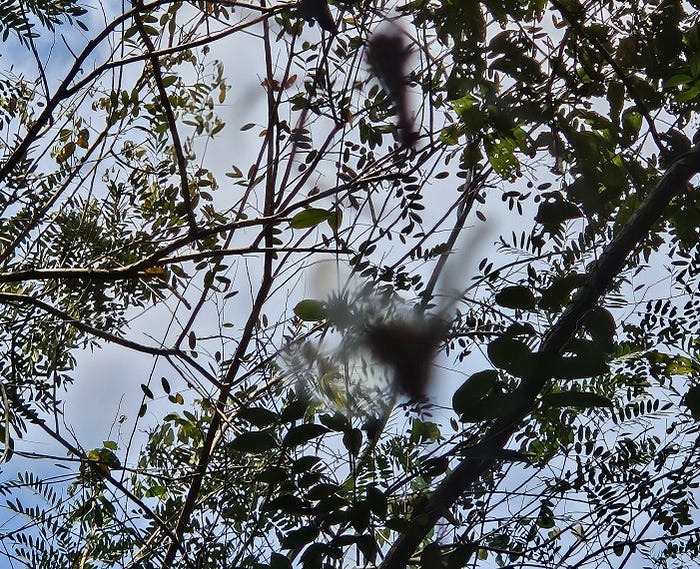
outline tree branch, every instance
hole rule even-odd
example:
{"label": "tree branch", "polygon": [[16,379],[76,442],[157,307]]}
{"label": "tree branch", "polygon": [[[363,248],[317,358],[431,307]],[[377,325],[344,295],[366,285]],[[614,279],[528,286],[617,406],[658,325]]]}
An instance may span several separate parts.
{"label": "tree branch", "polygon": [[[696,145],[672,165],[637,210],[624,229],[611,241],[602,254],[584,285],[580,288],[565,311],[545,335],[538,353],[548,355],[559,354],[578,329],[583,316],[594,307],[624,266],[627,260],[654,224],[658,221],[669,202],[684,189],[692,176],[700,172],[700,143]],[[381,564],[379,569],[398,569],[406,567],[411,557],[436,523],[466,490],[485,472],[492,468],[497,459],[472,457],[464,460],[442,481],[427,502],[425,507],[413,514],[411,532],[400,536],[391,548]],[[525,378],[513,397],[526,397],[529,403],[516,411],[493,422],[485,437],[489,444],[496,448],[503,448],[528,413],[532,404],[550,377],[543,375]]]}
{"label": "tree branch", "polygon": [[176,118],[165,86],[159,57],[156,53],[156,49],[145,28],[141,14],[144,9],[143,0],[138,0],[136,7],[138,8],[134,15],[134,20],[139,31],[140,36],[146,47],[152,70],[153,78],[159,93],[160,102],[166,117],[172,140],[180,182],[180,189],[191,235],[197,234],[197,223],[190,194],[187,170],[187,162],[177,126]]}
{"label": "tree branch", "polygon": [[182,356],[183,354],[179,350],[171,348],[163,348],[147,346],[115,335],[100,329],[96,328],[73,317],[67,313],[35,297],[22,294],[0,292],[0,303],[31,305],[53,316],[74,327],[82,332],[121,346],[131,349],[135,351],[156,356]]}

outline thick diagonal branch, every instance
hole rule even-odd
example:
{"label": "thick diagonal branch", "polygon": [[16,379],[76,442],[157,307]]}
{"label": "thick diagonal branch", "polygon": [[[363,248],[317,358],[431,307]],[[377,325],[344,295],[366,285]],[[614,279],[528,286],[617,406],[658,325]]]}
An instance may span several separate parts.
{"label": "thick diagonal branch", "polygon": [[[606,247],[584,285],[580,288],[567,308],[546,334],[539,349],[540,354],[559,354],[578,329],[583,316],[593,308],[625,265],[628,256],[636,250],[642,240],[660,218],[665,208],[673,198],[685,189],[690,178],[700,172],[700,144],[698,144],[673,164],[637,210],[626,226]],[[400,536],[388,552],[381,565],[380,569],[397,569],[406,567],[411,557],[436,523],[464,492],[486,472],[493,467],[496,459],[471,457],[463,460],[440,484],[422,509],[414,513],[411,532]],[[533,376],[524,380],[514,396],[518,398],[525,397],[528,403],[515,412],[494,421],[486,436],[489,444],[502,449],[527,415],[532,404],[549,378],[545,376]]]}

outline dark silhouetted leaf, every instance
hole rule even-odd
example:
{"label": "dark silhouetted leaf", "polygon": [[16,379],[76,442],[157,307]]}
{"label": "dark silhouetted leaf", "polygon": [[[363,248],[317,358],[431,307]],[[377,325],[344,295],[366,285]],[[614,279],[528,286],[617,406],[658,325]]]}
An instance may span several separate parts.
{"label": "dark silhouetted leaf", "polygon": [[276,484],[285,480],[289,477],[289,473],[281,467],[273,466],[265,469],[258,473],[256,477],[258,481],[271,484]]}
{"label": "dark silhouetted leaf", "polygon": [[335,221],[337,217],[335,213],[319,208],[311,208],[302,211],[293,216],[290,221],[290,226],[295,229],[308,228],[314,227],[325,221],[333,219]]}
{"label": "dark silhouetted leaf", "polygon": [[308,423],[291,428],[285,436],[283,440],[283,446],[288,448],[300,445],[329,432],[329,429],[323,425]]}
{"label": "dark silhouetted leaf", "polygon": [[542,291],[540,300],[538,304],[540,308],[547,310],[557,310],[569,302],[571,293],[585,282],[585,275],[574,273],[557,279],[546,289]]}
{"label": "dark silhouetted leaf", "polygon": [[318,456],[307,455],[301,457],[294,461],[292,465],[292,471],[296,473],[300,473],[309,470],[321,460]]}
{"label": "dark silhouetted leaf", "polygon": [[561,224],[565,221],[578,218],[582,216],[582,212],[577,206],[570,202],[564,201],[557,201],[553,202],[544,202],[540,204],[538,212],[534,220],[543,225],[547,230],[556,231]]}
{"label": "dark silhouetted leaf", "polygon": [[284,537],[281,545],[282,549],[295,549],[300,548],[315,540],[319,533],[318,528],[312,527],[302,527],[302,528],[292,531]]}
{"label": "dark silhouetted leaf", "polygon": [[325,414],[320,415],[319,419],[321,423],[330,429],[337,432],[342,432],[348,429],[349,425],[348,419],[345,416],[338,412],[333,415]]}
{"label": "dark silhouetted leaf", "polygon": [[601,407],[613,408],[613,404],[607,397],[594,393],[589,392],[569,391],[563,391],[565,392],[549,393],[543,399],[544,404],[550,407],[578,407],[582,408]]}
{"label": "dark silhouetted leaf", "polygon": [[298,515],[308,513],[310,507],[310,503],[293,494],[283,494],[271,500],[266,504],[263,510],[272,512],[276,511],[280,511],[287,514]]}
{"label": "dark silhouetted leaf", "polygon": [[472,408],[492,390],[498,381],[499,378],[497,370],[485,370],[474,374],[467,379],[457,390],[453,395],[452,402],[452,406],[456,413],[461,414]]}
{"label": "dark silhouetted leaf", "polygon": [[583,379],[605,374],[609,371],[609,367],[603,358],[603,354],[601,351],[599,354],[568,357],[554,357],[549,361],[539,359],[542,363],[541,370],[549,376],[559,379]]}
{"label": "dark silhouetted leaf", "polygon": [[386,523],[386,527],[394,531],[404,534],[411,534],[414,530],[414,526],[409,519],[395,517],[390,519]]}
{"label": "dark silhouetted leaf", "polygon": [[386,515],[388,506],[386,494],[374,486],[368,486],[366,490],[366,499],[370,510],[378,516],[382,517]]}
{"label": "dark silhouetted leaf", "polygon": [[614,338],[616,331],[616,326],[614,318],[610,312],[604,308],[600,307],[596,307],[587,314],[585,322],[585,327],[593,340],[599,347],[601,351],[608,353],[612,352],[614,348]]}
{"label": "dark silhouetted leaf", "polygon": [[477,445],[460,451],[460,456],[472,458],[476,458],[493,459],[511,462],[521,462],[529,464],[532,463],[528,456],[518,451],[485,445]]}
{"label": "dark silhouetted leaf", "polygon": [[257,453],[264,452],[276,447],[277,444],[274,438],[270,433],[263,431],[255,431],[243,433],[236,437],[230,444],[231,448],[238,451],[250,453]]}
{"label": "dark silhouetted leaf", "polygon": [[521,309],[528,310],[534,308],[536,304],[536,300],[531,290],[524,286],[511,286],[503,288],[496,296],[495,300],[497,304],[506,308]]}
{"label": "dark silhouetted leaf", "polygon": [[398,320],[375,324],[369,327],[365,334],[365,341],[374,356],[382,363],[389,365],[393,369],[395,386],[398,391],[415,399],[423,398],[430,380],[432,364],[436,349],[446,330],[445,322],[434,318],[424,320],[406,321]]}
{"label": "dark silhouetted leaf", "polygon": [[358,428],[353,428],[345,432],[342,440],[345,447],[353,456],[357,456],[360,450],[362,442],[362,433]]}
{"label": "dark silhouetted leaf", "polygon": [[145,384],[141,384],[141,388],[145,396],[150,399],[154,399],[154,395],[150,388],[146,385]]}
{"label": "dark silhouetted leaf", "polygon": [[267,409],[259,407],[242,408],[238,413],[238,416],[259,428],[264,428],[276,422],[280,418],[277,414]]}
{"label": "dark silhouetted leaf", "polygon": [[532,353],[525,343],[516,339],[502,336],[493,340],[489,345],[487,351],[490,360],[495,366],[505,370],[514,375],[520,377],[525,377],[532,372],[534,360]]}

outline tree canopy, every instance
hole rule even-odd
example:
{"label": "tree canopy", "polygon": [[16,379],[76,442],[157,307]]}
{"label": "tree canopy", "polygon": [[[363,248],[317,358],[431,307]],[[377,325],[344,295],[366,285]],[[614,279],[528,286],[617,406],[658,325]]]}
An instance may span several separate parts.
{"label": "tree canopy", "polygon": [[[700,199],[695,195],[700,171],[700,23],[698,2],[566,0],[302,0],[291,2],[135,0],[130,3],[12,0],[0,3],[0,408],[3,564],[36,568],[252,569],[382,567],[684,567],[700,556],[697,502],[700,479],[700,297]],[[89,379],[105,391],[91,406],[100,410],[125,395],[122,411],[106,420],[104,435],[74,429],[82,411],[70,405],[80,372],[105,351],[119,364]],[[131,377],[135,359],[149,364]]]}

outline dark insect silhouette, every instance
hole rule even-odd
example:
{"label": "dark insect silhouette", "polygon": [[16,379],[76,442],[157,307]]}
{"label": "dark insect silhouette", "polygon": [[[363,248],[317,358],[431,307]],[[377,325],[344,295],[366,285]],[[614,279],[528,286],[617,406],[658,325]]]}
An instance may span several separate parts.
{"label": "dark insect silhouette", "polygon": [[398,29],[391,32],[383,32],[375,33],[369,42],[368,59],[374,73],[379,79],[396,106],[398,114],[398,125],[402,144],[408,148],[412,148],[417,140],[417,134],[413,129],[413,123],[408,106],[408,94],[406,76],[406,65],[411,51],[404,45],[403,36]]}
{"label": "dark insect silhouette", "polygon": [[393,380],[395,389],[415,400],[424,400],[430,379],[432,364],[438,346],[447,331],[447,327],[444,321],[434,318],[423,321],[398,321],[381,323],[370,325],[365,332],[365,343],[377,360],[391,368],[394,375]]}
{"label": "dark insect silhouette", "polygon": [[302,17],[310,23],[317,22],[322,29],[327,31],[333,35],[337,34],[337,28],[329,7],[327,0],[301,0],[300,7]]}

